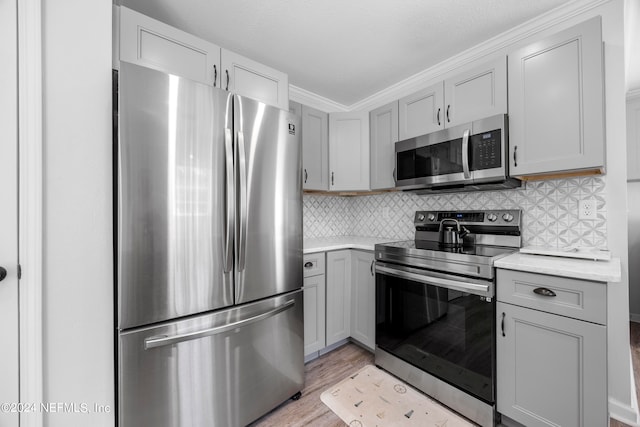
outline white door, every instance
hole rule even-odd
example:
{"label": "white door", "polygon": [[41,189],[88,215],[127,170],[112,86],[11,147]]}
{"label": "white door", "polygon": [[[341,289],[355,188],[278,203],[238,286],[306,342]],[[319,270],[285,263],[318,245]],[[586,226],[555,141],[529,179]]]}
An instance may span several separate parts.
{"label": "white door", "polygon": [[[0,2],[0,56],[4,60],[0,70],[0,142],[0,198],[2,205],[0,212],[0,267],[6,270],[6,276],[0,282],[0,404],[17,404],[19,399],[18,350],[18,316],[17,239],[18,235],[17,222],[17,51],[16,47],[17,35],[17,17],[16,0]],[[7,411],[6,405],[0,409],[0,427],[17,427],[19,421],[17,412]],[[3,274],[0,269],[0,278]]]}

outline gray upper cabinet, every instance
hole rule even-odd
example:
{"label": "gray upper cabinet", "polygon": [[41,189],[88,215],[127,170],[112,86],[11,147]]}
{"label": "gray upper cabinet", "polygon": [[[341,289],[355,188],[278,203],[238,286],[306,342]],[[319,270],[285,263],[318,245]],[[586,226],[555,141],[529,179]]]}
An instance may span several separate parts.
{"label": "gray upper cabinet", "polygon": [[303,189],[308,190],[321,190],[325,191],[329,190],[329,139],[328,114],[310,107],[303,105],[301,109],[302,117],[302,135],[303,157]]}
{"label": "gray upper cabinet", "polygon": [[256,99],[284,110],[288,110],[288,75],[233,52],[225,49],[221,49],[221,87],[234,93]]}
{"label": "gray upper cabinet", "polygon": [[369,172],[369,149],[370,145],[369,136],[369,112],[355,112],[333,113],[329,114],[329,154],[330,162],[329,187],[331,191],[369,191]]}
{"label": "gray upper cabinet", "polygon": [[389,189],[395,187],[394,169],[395,159],[394,143],[398,141],[398,100],[383,106],[378,108],[370,112],[370,186],[372,190]]}
{"label": "gray upper cabinet", "polygon": [[444,81],[444,92],[445,96],[444,115],[445,128],[495,115],[507,113],[507,66],[505,56],[494,61],[480,65],[469,70],[458,74]]}
{"label": "gray upper cabinet", "polygon": [[119,38],[117,59],[184,77],[237,93],[283,109],[288,111],[288,76],[284,73],[222,48],[216,45],[120,5],[119,10]]}
{"label": "gray upper cabinet", "polygon": [[399,101],[399,139],[402,140],[418,136],[444,128],[444,87],[442,82],[439,83],[402,98]]}
{"label": "gray upper cabinet", "polygon": [[496,60],[476,66],[447,79],[399,100],[399,139],[403,140],[467,122],[498,114],[507,114],[507,90],[506,59],[502,57]]}
{"label": "gray upper cabinet", "polygon": [[211,85],[220,86],[220,47],[130,9],[120,5],[119,10],[120,16],[119,23],[120,27],[118,48],[120,60],[151,68]]}
{"label": "gray upper cabinet", "polygon": [[510,174],[520,177],[541,174],[553,174],[591,170],[602,171],[604,167],[605,144],[604,139],[603,82],[603,55],[600,17],[596,17],[547,38],[521,48],[508,55],[510,128]]}

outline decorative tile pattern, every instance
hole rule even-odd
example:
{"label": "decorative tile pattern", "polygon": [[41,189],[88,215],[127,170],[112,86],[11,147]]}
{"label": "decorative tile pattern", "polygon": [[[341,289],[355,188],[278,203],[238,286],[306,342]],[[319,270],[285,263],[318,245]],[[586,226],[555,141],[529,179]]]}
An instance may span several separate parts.
{"label": "decorative tile pattern", "polygon": [[[530,182],[523,188],[513,190],[425,195],[397,192],[378,195],[351,197],[304,195],[304,237],[322,237],[348,235],[389,237],[405,240],[413,239],[413,216],[416,210],[468,210],[491,209],[523,209],[523,245],[546,245],[558,247],[572,246],[588,246],[607,247],[606,220],[607,216],[605,195],[606,182],[604,177],[584,177],[571,179]],[[596,199],[597,219],[592,221],[578,220],[578,201],[589,198]]]}

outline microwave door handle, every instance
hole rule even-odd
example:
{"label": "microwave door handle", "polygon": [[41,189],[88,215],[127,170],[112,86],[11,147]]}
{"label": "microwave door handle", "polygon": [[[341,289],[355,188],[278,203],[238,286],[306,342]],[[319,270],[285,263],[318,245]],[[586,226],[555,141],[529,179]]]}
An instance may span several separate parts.
{"label": "microwave door handle", "polygon": [[462,158],[464,177],[466,179],[470,179],[471,177],[469,162],[469,142],[470,130],[466,129],[463,134],[462,143]]}

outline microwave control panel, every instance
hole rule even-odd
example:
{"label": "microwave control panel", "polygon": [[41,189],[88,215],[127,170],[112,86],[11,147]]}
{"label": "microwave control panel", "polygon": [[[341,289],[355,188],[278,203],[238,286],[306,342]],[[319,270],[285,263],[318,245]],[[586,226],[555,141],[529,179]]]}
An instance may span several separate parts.
{"label": "microwave control panel", "polygon": [[502,167],[502,158],[501,151],[502,141],[500,129],[473,135],[470,138],[470,170],[480,170],[498,168]]}

